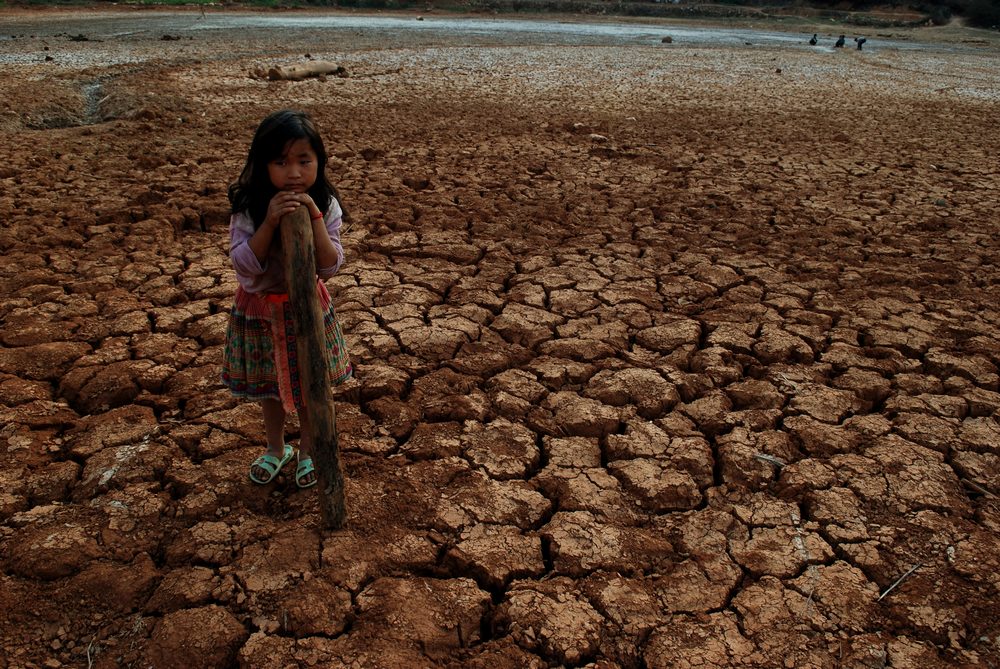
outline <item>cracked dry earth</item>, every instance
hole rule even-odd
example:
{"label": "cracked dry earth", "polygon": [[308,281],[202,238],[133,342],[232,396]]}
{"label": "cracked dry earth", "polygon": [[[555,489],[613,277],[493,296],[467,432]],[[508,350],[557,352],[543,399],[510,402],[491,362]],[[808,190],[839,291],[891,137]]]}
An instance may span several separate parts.
{"label": "cracked dry earth", "polygon": [[[836,52],[797,46],[739,48],[673,44],[564,44],[554,37],[394,35],[387,46],[376,30],[179,31],[179,41],[140,27],[150,14],[5,13],[0,160],[0,667],[895,667],[998,666],[1000,654],[1000,344],[998,50],[988,43]],[[263,489],[248,482],[248,465],[264,445],[256,407],[235,402],[219,384],[221,348],[235,278],[227,260],[227,185],[238,174],[253,128],[267,112],[285,105],[310,110],[325,132],[333,176],[352,215],[343,273],[331,280],[358,379],[338,392],[336,409],[347,482],[349,521],[344,531],[321,532],[315,494],[297,491],[288,473]],[[306,53],[344,65],[347,77],[270,83],[247,75],[256,66],[303,61]]]}

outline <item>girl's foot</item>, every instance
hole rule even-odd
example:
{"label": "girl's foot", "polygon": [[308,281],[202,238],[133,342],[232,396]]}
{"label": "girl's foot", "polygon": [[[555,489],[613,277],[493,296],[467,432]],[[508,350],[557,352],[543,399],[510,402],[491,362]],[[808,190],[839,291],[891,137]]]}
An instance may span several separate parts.
{"label": "girl's foot", "polygon": [[316,484],[317,478],[314,468],[312,458],[307,456],[298,460],[295,477],[298,488],[307,488]]}
{"label": "girl's foot", "polygon": [[281,470],[292,458],[295,454],[294,448],[289,445],[284,444],[281,451],[276,451],[270,448],[253,462],[250,468],[250,479],[256,483],[264,485],[271,482]]}

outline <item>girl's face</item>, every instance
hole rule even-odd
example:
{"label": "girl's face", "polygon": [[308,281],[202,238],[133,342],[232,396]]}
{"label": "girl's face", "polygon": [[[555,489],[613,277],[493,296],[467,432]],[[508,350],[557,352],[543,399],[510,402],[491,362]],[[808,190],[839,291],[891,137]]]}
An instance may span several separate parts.
{"label": "girl's face", "polygon": [[306,192],[316,183],[318,166],[318,158],[308,139],[303,138],[290,141],[286,146],[284,154],[268,163],[268,172],[271,183],[280,191],[290,191],[300,193]]}

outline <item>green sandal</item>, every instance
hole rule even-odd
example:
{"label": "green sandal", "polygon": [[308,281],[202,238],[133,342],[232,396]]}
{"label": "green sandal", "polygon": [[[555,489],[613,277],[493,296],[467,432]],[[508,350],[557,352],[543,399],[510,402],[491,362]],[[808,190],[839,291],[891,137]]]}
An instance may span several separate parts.
{"label": "green sandal", "polygon": [[[276,456],[269,454],[265,454],[257,458],[251,465],[249,476],[252,481],[262,485],[270,483],[281,470],[292,458],[296,453],[295,449],[291,446],[285,443],[282,458],[279,460]],[[267,478],[259,478],[255,476],[254,471],[255,466],[269,473]]]}
{"label": "green sandal", "polygon": [[314,466],[311,456],[298,460],[295,476],[296,485],[300,488],[308,488],[315,485],[319,479],[314,476],[312,481],[303,484],[303,479],[311,473],[314,473]]}

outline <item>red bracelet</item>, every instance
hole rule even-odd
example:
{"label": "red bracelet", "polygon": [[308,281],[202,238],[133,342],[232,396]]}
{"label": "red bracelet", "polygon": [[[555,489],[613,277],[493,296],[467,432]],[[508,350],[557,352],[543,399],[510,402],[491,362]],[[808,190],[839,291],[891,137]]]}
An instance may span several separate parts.
{"label": "red bracelet", "polygon": [[321,220],[325,217],[324,216],[321,212],[321,214],[315,216],[311,216],[311,220]]}

